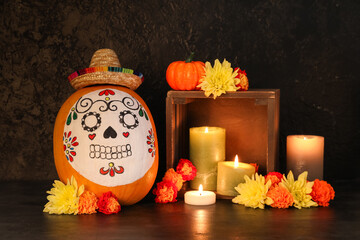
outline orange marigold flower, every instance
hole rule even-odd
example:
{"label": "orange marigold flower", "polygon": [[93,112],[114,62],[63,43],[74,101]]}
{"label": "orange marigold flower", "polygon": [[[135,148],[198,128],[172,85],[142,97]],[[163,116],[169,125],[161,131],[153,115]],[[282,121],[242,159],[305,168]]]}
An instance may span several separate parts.
{"label": "orange marigold flower", "polygon": [[102,195],[99,199],[98,204],[98,211],[103,213],[105,214],[109,214],[118,213],[121,209],[121,207],[115,195],[110,191],[103,194]]}
{"label": "orange marigold flower", "polygon": [[158,183],[157,182],[157,187],[153,190],[153,194],[156,195],[155,202],[157,203],[161,203],[176,202],[177,192],[177,188],[175,184],[173,182],[169,181],[163,181]]}
{"label": "orange marigold flower", "polygon": [[312,188],[312,192],[310,194],[312,198],[318,205],[326,207],[329,206],[329,201],[334,199],[335,195],[335,192],[332,186],[325,181],[317,179],[316,179]]}
{"label": "orange marigold flower", "polygon": [[178,191],[182,188],[183,182],[183,180],[182,175],[176,172],[175,171],[173,168],[171,168],[167,170],[162,180],[165,181],[170,181],[175,184],[176,188],[177,186],[177,191]]}
{"label": "orange marigold flower", "polygon": [[180,159],[178,164],[176,168],[176,172],[180,174],[181,174],[182,177],[184,181],[189,181],[194,179],[196,175],[197,170],[195,166],[192,163],[192,162],[186,159]]}
{"label": "orange marigold flower", "polygon": [[276,186],[270,189],[267,194],[267,197],[271,198],[273,201],[273,203],[271,205],[272,207],[277,208],[286,208],[291,207],[294,201],[292,194],[285,188],[278,185],[276,185]]}
{"label": "orange marigold flower", "polygon": [[271,180],[272,186],[270,187],[274,187],[276,186],[280,183],[283,178],[283,175],[281,173],[277,172],[269,172],[265,177],[265,182],[269,182],[267,181]]}
{"label": "orange marigold flower", "polygon": [[98,199],[96,195],[92,192],[85,190],[84,192],[79,198],[78,210],[78,214],[89,214],[96,213],[96,211],[98,208]]}

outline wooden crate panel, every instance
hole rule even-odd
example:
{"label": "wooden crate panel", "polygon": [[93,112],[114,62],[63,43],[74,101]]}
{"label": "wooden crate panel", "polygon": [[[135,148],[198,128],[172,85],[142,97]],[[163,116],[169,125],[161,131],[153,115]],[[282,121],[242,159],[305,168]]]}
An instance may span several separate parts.
{"label": "wooden crate panel", "polygon": [[233,160],[235,155],[238,154],[241,161],[248,163],[258,163],[260,173],[265,174],[270,171],[275,171],[278,167],[278,148],[279,112],[280,90],[274,89],[272,90],[251,90],[244,92],[236,92],[228,93],[216,99],[206,97],[202,91],[169,91],[166,102],[167,158],[167,168],[174,167],[180,158],[189,158],[189,128],[201,126],[214,126],[226,128],[226,160]]}

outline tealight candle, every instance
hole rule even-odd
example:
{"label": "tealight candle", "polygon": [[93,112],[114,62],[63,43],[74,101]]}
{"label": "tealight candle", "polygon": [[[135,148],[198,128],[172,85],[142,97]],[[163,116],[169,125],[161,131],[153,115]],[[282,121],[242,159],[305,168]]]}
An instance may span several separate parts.
{"label": "tealight candle", "polygon": [[320,136],[308,135],[291,135],[287,137],[287,171],[292,171],[295,177],[296,177],[304,171],[308,171],[308,180],[313,180],[318,179],[323,180],[323,167],[324,145],[324,137]]}
{"label": "tealight candle", "polygon": [[190,191],[186,192],[184,196],[184,200],[186,204],[195,205],[210,205],[215,203],[216,201],[216,196],[214,192],[208,191],[203,191],[203,188],[201,183],[198,191],[194,190],[195,191]]}
{"label": "tealight candle", "polygon": [[234,196],[239,195],[235,189],[235,187],[240,183],[245,182],[244,177],[246,175],[250,177],[255,173],[255,167],[249,164],[245,163],[238,162],[238,156],[237,154],[234,161],[229,161],[219,162],[218,165],[217,188],[217,193],[221,195],[228,196]]}
{"label": "tealight candle", "polygon": [[190,183],[190,187],[193,189],[198,189],[200,184],[203,184],[203,188],[206,190],[216,190],[217,172],[217,167],[218,162],[225,160],[225,129],[218,127],[196,127],[190,128],[189,141],[190,148],[189,150],[190,160],[194,165],[197,169],[197,173],[195,178]]}

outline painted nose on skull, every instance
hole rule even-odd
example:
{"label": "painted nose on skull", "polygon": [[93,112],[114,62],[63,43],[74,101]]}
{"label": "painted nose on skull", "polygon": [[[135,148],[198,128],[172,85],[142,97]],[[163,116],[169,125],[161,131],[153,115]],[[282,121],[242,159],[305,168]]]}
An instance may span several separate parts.
{"label": "painted nose on skull", "polygon": [[117,133],[116,132],[110,125],[104,132],[103,137],[106,139],[111,138],[115,138],[117,137]]}

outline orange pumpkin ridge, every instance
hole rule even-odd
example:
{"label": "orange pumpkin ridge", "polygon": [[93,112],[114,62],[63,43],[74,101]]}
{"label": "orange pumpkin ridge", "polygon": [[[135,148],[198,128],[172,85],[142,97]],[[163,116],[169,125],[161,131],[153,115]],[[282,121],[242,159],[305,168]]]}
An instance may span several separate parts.
{"label": "orange pumpkin ridge", "polygon": [[200,61],[191,61],[191,56],[188,60],[184,61],[176,61],[171,63],[168,67],[166,73],[166,79],[170,87],[175,90],[195,90],[197,85],[199,84],[199,80],[203,77],[205,73],[205,68],[204,70],[205,64]]}

